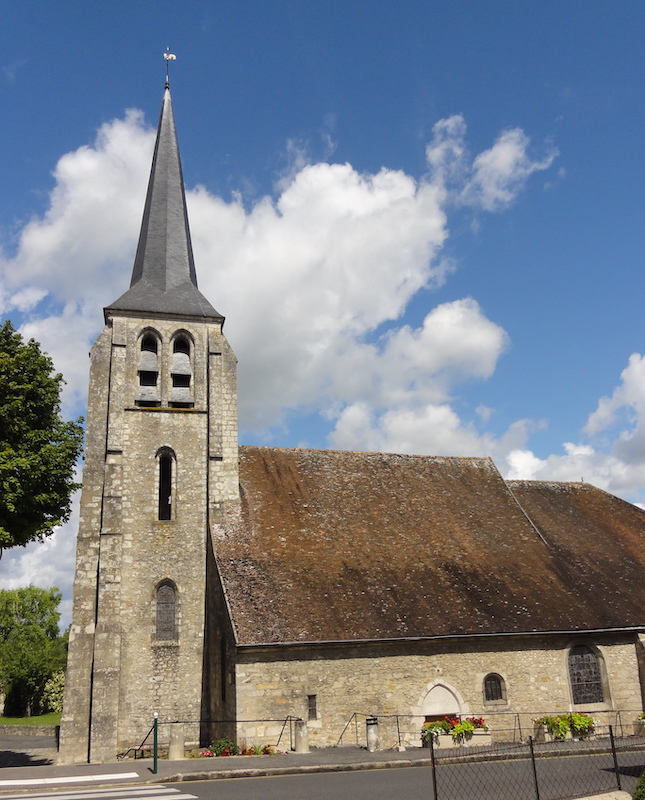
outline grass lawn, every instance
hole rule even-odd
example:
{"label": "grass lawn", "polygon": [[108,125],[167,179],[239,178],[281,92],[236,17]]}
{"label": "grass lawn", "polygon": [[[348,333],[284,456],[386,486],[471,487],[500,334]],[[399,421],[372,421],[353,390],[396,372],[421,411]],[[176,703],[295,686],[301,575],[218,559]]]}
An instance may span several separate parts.
{"label": "grass lawn", "polygon": [[59,725],[61,714],[59,713],[49,713],[44,715],[20,718],[8,717],[0,717],[0,725],[29,725],[33,726],[48,725]]}

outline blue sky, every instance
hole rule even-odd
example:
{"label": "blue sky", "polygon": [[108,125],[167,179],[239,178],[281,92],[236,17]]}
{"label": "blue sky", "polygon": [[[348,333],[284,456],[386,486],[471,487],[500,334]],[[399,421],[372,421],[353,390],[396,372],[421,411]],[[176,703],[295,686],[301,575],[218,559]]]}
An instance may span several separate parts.
{"label": "blue sky", "polygon": [[[246,443],[492,456],[504,476],[589,481],[634,502],[645,502],[645,345],[642,320],[644,286],[645,122],[643,98],[645,7],[641,2],[422,2],[242,0],[235,2],[34,2],[2,3],[0,90],[3,111],[0,132],[0,312],[40,340],[67,377],[65,413],[84,414],[88,349],[101,325],[101,308],[121,294],[129,279],[164,81],[163,53],[168,45],[178,58],[171,65],[171,82],[201,288],[227,320],[226,331],[240,361],[241,440]],[[75,520],[50,543],[5,555],[0,565],[0,584],[61,584],[68,604]]]}

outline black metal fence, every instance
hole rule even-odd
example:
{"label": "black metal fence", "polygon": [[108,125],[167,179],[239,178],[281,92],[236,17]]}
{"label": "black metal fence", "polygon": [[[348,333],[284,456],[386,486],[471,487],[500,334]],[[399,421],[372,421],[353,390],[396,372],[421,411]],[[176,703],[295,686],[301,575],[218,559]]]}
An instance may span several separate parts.
{"label": "black metal fence", "polygon": [[188,736],[187,740],[193,749],[199,750],[200,730],[207,726],[215,732],[209,741],[213,741],[220,737],[229,736],[235,737],[235,726],[243,724],[270,724],[280,729],[275,741],[271,738],[267,743],[274,748],[280,746],[290,750],[294,749],[295,736],[294,723],[302,719],[288,714],[285,718],[272,718],[228,720],[224,719],[210,720],[155,720],[140,743],[115,755],[118,760],[129,758],[139,759],[152,757],[159,748],[166,753],[170,737],[170,729],[174,726],[183,726]]}
{"label": "black metal fence", "polygon": [[[403,750],[395,755],[397,759],[410,761],[412,766],[428,768],[428,798],[439,800],[559,800],[584,797],[622,789],[632,793],[640,774],[645,770],[645,736],[625,733],[626,729],[635,730],[632,724],[623,726],[623,735],[610,724],[598,726],[592,736],[580,739],[569,738],[540,743],[530,734],[520,741],[517,723],[502,730],[515,734],[516,740],[494,741],[490,744],[475,746],[456,745],[450,736],[440,736],[440,745],[431,738],[426,748],[401,744],[411,735],[419,742],[419,727],[405,728],[405,716],[378,717],[378,726],[383,733],[388,729],[399,745],[380,743],[383,750]],[[353,714],[340,736],[339,744],[367,746],[367,720],[373,725],[377,719],[363,714]],[[282,747],[293,749],[293,725],[299,718],[288,716],[279,720],[238,720],[234,722],[279,723]],[[150,756],[154,726],[141,744],[120,756]],[[193,721],[160,722],[157,727],[168,730],[174,725],[196,725]],[[217,724],[228,724],[234,721],[216,720]]]}
{"label": "black metal fence", "polygon": [[527,743],[513,743],[494,745],[483,748],[454,748],[438,750],[431,746],[429,755],[431,768],[433,800],[458,800],[475,797],[479,800],[558,800],[581,797],[623,789],[631,793],[639,776],[645,767],[645,739],[637,737],[615,737],[611,728],[606,736],[577,741],[565,740],[536,744],[530,736]]}
{"label": "black metal fence", "polygon": [[[530,736],[535,736],[534,720],[546,716],[555,716],[569,713],[561,710],[550,711],[542,709],[532,712],[485,712],[485,718],[493,743],[527,743]],[[426,718],[422,715],[378,714],[380,740],[382,748],[389,749],[396,747],[415,747],[420,745],[422,728]],[[594,718],[595,723],[594,732],[597,737],[607,736],[610,726],[617,737],[630,736],[638,731],[635,726],[641,710],[619,710],[587,712]],[[340,733],[336,745],[355,744],[359,746],[366,746],[366,732],[365,719],[375,715],[356,711],[347,721]]]}

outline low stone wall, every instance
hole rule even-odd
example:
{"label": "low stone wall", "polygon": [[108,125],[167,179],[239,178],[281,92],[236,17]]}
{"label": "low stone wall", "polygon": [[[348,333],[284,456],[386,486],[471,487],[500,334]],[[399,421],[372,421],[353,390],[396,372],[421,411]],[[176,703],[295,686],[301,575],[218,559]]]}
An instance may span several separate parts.
{"label": "low stone wall", "polygon": [[6,724],[0,726],[0,736],[4,737],[9,736],[48,736],[57,737],[57,733],[59,726],[38,726]]}

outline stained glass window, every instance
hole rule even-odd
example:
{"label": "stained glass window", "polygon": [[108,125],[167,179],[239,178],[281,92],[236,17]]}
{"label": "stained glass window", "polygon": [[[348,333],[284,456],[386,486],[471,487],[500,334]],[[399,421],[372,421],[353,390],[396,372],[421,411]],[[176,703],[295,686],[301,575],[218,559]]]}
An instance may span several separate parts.
{"label": "stained glass window", "polygon": [[574,704],[580,704],[599,703],[604,701],[604,695],[600,663],[598,656],[586,646],[576,646],[571,649],[569,655],[569,672]]}

